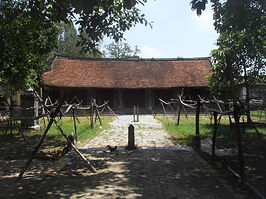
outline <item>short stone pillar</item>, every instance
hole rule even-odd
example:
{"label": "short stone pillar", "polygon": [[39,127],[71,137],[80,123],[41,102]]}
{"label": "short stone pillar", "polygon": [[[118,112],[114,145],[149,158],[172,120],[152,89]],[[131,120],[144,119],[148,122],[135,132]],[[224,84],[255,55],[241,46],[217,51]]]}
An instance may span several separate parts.
{"label": "short stone pillar", "polygon": [[125,148],[128,150],[136,149],[135,141],[135,137],[134,126],[131,124],[128,128],[128,146]]}
{"label": "short stone pillar", "polygon": [[40,128],[39,123],[39,121],[31,118],[38,116],[38,99],[36,98],[32,89],[28,89],[28,90],[24,92],[21,96],[21,109],[22,107],[21,113],[21,117],[26,118],[21,120],[21,127],[24,128],[29,128],[38,129]]}

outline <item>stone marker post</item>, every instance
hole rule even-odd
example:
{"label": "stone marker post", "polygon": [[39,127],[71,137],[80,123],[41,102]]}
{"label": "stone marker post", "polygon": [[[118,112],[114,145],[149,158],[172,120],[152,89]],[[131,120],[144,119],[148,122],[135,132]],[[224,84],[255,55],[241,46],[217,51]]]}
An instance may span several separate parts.
{"label": "stone marker post", "polygon": [[26,128],[38,129],[40,128],[39,123],[39,121],[35,119],[32,119],[37,116],[38,116],[38,99],[36,98],[32,89],[28,89],[28,90],[24,92],[21,96],[21,106],[22,110],[21,112],[21,116],[25,118],[21,120],[21,127]]}
{"label": "stone marker post", "polygon": [[129,125],[128,130],[128,146],[125,148],[129,150],[136,149],[135,140],[135,136],[134,127],[131,123],[131,125]]}

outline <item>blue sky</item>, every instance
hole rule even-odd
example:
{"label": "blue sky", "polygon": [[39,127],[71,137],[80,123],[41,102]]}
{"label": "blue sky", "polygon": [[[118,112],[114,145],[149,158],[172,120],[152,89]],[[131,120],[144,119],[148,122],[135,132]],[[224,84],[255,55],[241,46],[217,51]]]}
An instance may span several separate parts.
{"label": "blue sky", "polygon": [[[213,26],[212,13],[210,6],[209,5],[200,17],[197,16],[195,11],[191,11],[190,0],[148,0],[148,3],[144,6],[140,6],[140,8],[148,20],[153,22],[153,28],[139,24],[135,27],[125,33],[126,42],[133,46],[137,45],[141,52],[139,56],[143,58],[165,58],[188,57],[204,57],[209,56],[211,50],[215,48],[215,43],[218,36]],[[103,44],[108,44],[111,40],[105,39]]]}

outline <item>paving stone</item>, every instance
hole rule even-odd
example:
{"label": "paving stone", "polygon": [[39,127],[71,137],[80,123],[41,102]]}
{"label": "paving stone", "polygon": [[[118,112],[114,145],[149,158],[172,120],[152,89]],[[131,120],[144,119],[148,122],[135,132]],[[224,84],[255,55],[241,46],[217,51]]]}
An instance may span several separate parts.
{"label": "paving stone", "polygon": [[[94,148],[98,151],[99,147],[104,147],[101,149],[106,151],[105,146],[109,145],[114,146],[116,145],[121,146],[127,146],[128,142],[128,129],[129,125],[133,125],[135,129],[135,143],[139,149],[145,150],[146,149],[148,150],[157,148],[158,149],[181,150],[189,150],[189,148],[185,148],[175,144],[171,141],[170,137],[164,129],[163,130],[162,124],[155,119],[150,115],[141,115],[139,121],[140,122],[133,122],[133,115],[119,115],[114,121],[110,123],[110,128],[103,131],[96,137],[83,145],[81,148],[89,150],[93,150]],[[119,147],[120,150],[125,149]]]}

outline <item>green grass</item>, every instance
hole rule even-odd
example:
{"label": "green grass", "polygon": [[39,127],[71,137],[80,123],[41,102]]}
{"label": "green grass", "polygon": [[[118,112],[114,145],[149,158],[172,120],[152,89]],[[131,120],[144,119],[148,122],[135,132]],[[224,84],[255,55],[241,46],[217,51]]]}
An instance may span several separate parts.
{"label": "green grass", "polygon": [[[90,125],[90,121],[85,117],[80,117],[77,119],[81,122],[76,121],[77,127],[78,141],[83,142],[87,140],[91,139],[96,136],[99,132],[105,129],[109,128],[109,124],[113,119],[113,117],[109,116],[103,116],[105,117],[101,117],[102,122],[102,126],[101,127],[98,120],[95,127],[95,128],[92,129]],[[58,142],[65,141],[65,139],[58,129],[54,123],[47,134],[46,139],[53,142],[60,141]],[[70,117],[63,117],[58,123],[59,125],[68,136],[72,131],[74,134],[74,123],[72,118]],[[30,132],[26,134],[26,137],[30,139],[30,137],[38,137],[42,135],[45,129],[43,120],[40,120],[40,124],[42,128],[40,131],[30,131]],[[5,134],[4,125],[6,126],[8,124],[1,123],[2,127],[2,130],[0,134]],[[14,136],[22,136],[17,132],[19,131],[14,129],[13,132]],[[46,124],[47,126],[48,122],[46,119]]]}
{"label": "green grass", "polygon": [[[114,117],[110,117],[106,116],[101,118],[102,122],[102,126],[101,127],[98,120],[95,127],[95,128],[92,129],[90,125],[90,121],[85,117],[81,117],[77,119],[81,122],[76,121],[77,128],[78,140],[81,142],[85,141],[94,137],[101,131],[109,127],[109,122],[111,122],[113,118]],[[58,123],[66,134],[70,134],[72,131],[74,134],[74,123],[72,118],[70,117],[63,117]],[[53,124],[50,129],[48,134],[56,139],[63,140],[64,140],[64,138],[58,129],[55,124]],[[42,125],[43,127],[43,123],[42,121]],[[47,125],[47,120],[46,123]]]}
{"label": "green grass", "polygon": [[[173,138],[176,143],[189,146],[191,145],[192,137],[195,133],[195,116],[188,116],[188,120],[185,116],[182,116],[180,120],[180,124],[176,126],[176,120],[173,120],[172,117],[158,117],[158,120],[161,121],[167,131]],[[233,135],[232,131],[230,129],[229,123],[228,119],[222,117],[220,124],[217,131],[217,138],[219,138],[227,140],[232,139]],[[201,116],[200,119],[200,133],[201,137],[211,137],[212,135],[212,130],[213,124],[210,123],[210,119],[207,117]],[[256,135],[254,129],[245,129],[246,134],[245,132],[244,136]],[[266,134],[266,128],[259,128],[257,129],[261,132],[260,133]]]}
{"label": "green grass", "polygon": [[255,121],[259,121],[259,122],[264,120],[265,122],[266,116],[266,112],[262,110],[252,110],[250,114],[251,114],[253,120]]}

